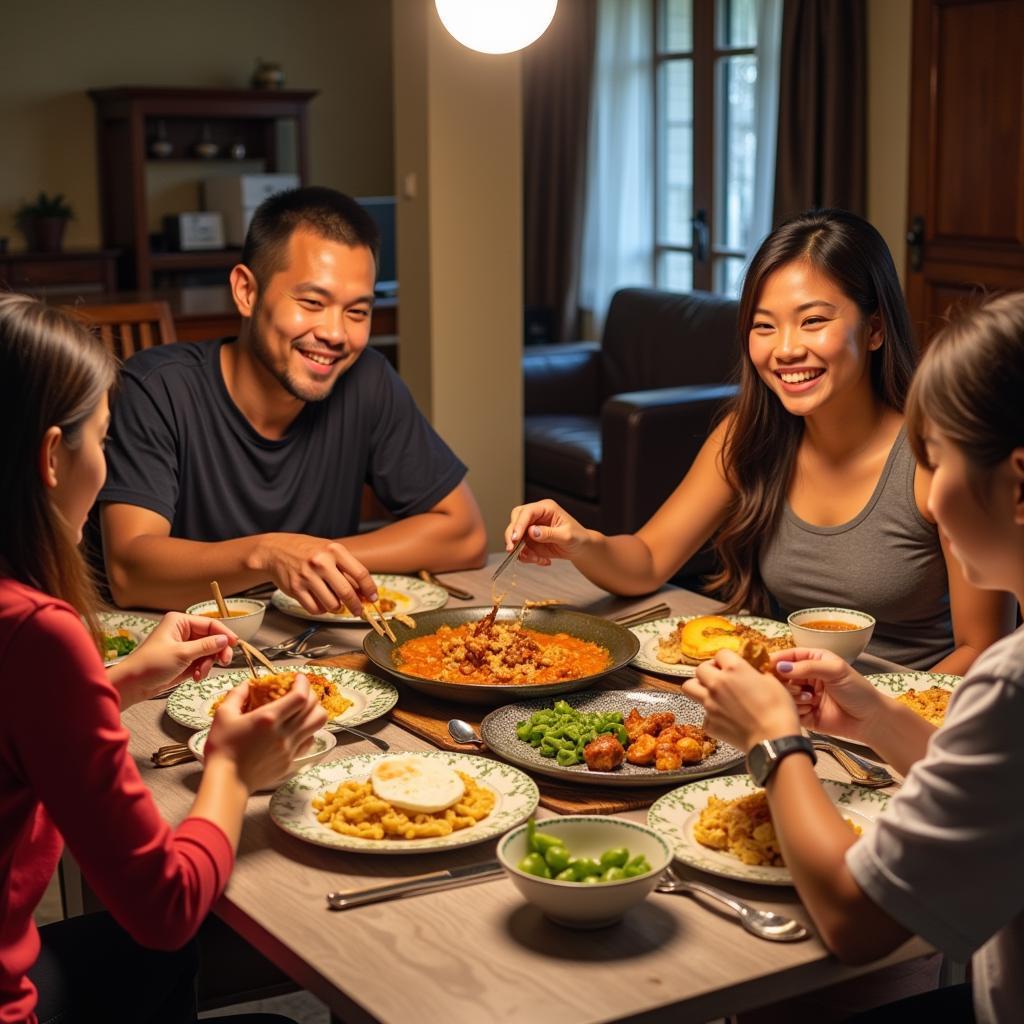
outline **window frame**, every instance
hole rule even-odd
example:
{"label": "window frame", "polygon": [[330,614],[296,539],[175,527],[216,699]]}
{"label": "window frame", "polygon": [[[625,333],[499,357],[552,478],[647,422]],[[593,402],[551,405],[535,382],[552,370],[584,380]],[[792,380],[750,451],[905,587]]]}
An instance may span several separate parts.
{"label": "window frame", "polygon": [[[716,228],[720,221],[718,203],[724,204],[726,196],[719,196],[718,180],[725,144],[719,116],[723,101],[716,83],[718,63],[723,57],[758,56],[757,46],[719,46],[715,37],[719,10],[729,11],[728,0],[720,5],[719,0],[692,0],[692,48],[688,50],[661,50],[661,30],[667,0],[653,0],[652,69],[654,175],[652,279],[663,288],[660,272],[663,254],[684,253],[691,255],[692,289],[716,292],[715,272],[718,262],[729,257],[747,259],[749,252],[718,243]],[[665,140],[662,130],[661,84],[667,63],[689,59],[692,64],[692,204],[690,219],[693,226],[690,245],[666,243],[661,240],[663,193],[663,166]],[[702,259],[696,245],[699,217],[703,219],[707,242]]]}

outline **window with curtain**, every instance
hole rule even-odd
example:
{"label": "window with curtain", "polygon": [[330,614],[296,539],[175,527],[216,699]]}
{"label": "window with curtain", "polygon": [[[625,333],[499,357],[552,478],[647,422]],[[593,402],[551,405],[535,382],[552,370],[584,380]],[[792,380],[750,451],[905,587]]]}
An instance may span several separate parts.
{"label": "window with curtain", "polygon": [[774,126],[777,109],[777,57],[781,2],[770,0],[654,0],[653,102],[655,159],[654,220],[655,285],[674,290],[701,289],[736,296],[747,260],[770,227],[770,204],[774,159]]}

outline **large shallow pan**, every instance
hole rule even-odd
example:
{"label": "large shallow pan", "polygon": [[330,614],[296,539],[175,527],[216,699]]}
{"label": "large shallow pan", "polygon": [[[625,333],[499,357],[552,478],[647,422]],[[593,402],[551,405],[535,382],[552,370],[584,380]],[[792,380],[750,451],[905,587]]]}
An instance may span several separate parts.
{"label": "large shallow pan", "polygon": [[[639,652],[639,640],[629,629],[593,615],[559,608],[530,608],[525,621],[526,627],[547,634],[564,633],[601,645],[609,650],[612,660],[609,667],[601,672],[566,681],[532,684],[512,684],[452,683],[427,679],[402,672],[394,663],[392,656],[395,644],[371,631],[364,639],[363,648],[372,662],[413,689],[444,700],[492,706],[586,689],[598,679],[628,664]],[[391,619],[399,646],[410,638],[432,634],[442,625],[456,627],[468,622],[479,622],[490,610],[489,606],[431,611],[415,616],[416,627],[412,630]],[[516,620],[521,613],[518,607],[502,607],[496,621],[505,622]]]}

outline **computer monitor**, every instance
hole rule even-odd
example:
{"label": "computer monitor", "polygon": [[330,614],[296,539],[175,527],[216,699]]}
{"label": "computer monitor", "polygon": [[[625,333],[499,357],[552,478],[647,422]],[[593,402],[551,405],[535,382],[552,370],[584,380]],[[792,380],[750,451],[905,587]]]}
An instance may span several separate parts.
{"label": "computer monitor", "polygon": [[356,197],[356,201],[367,211],[374,220],[380,234],[380,246],[379,263],[375,290],[378,295],[389,296],[396,294],[398,290],[396,259],[396,198],[392,196],[379,196],[375,197]]}

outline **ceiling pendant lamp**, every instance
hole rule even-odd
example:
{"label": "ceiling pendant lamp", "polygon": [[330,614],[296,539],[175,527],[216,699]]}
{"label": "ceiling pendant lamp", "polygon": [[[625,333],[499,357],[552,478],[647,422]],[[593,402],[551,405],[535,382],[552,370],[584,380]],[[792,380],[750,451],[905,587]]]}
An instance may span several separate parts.
{"label": "ceiling pendant lamp", "polygon": [[441,22],[453,37],[467,47],[481,52],[494,54],[507,53],[522,49],[533,42],[546,30],[554,15],[557,0],[434,0]]}

